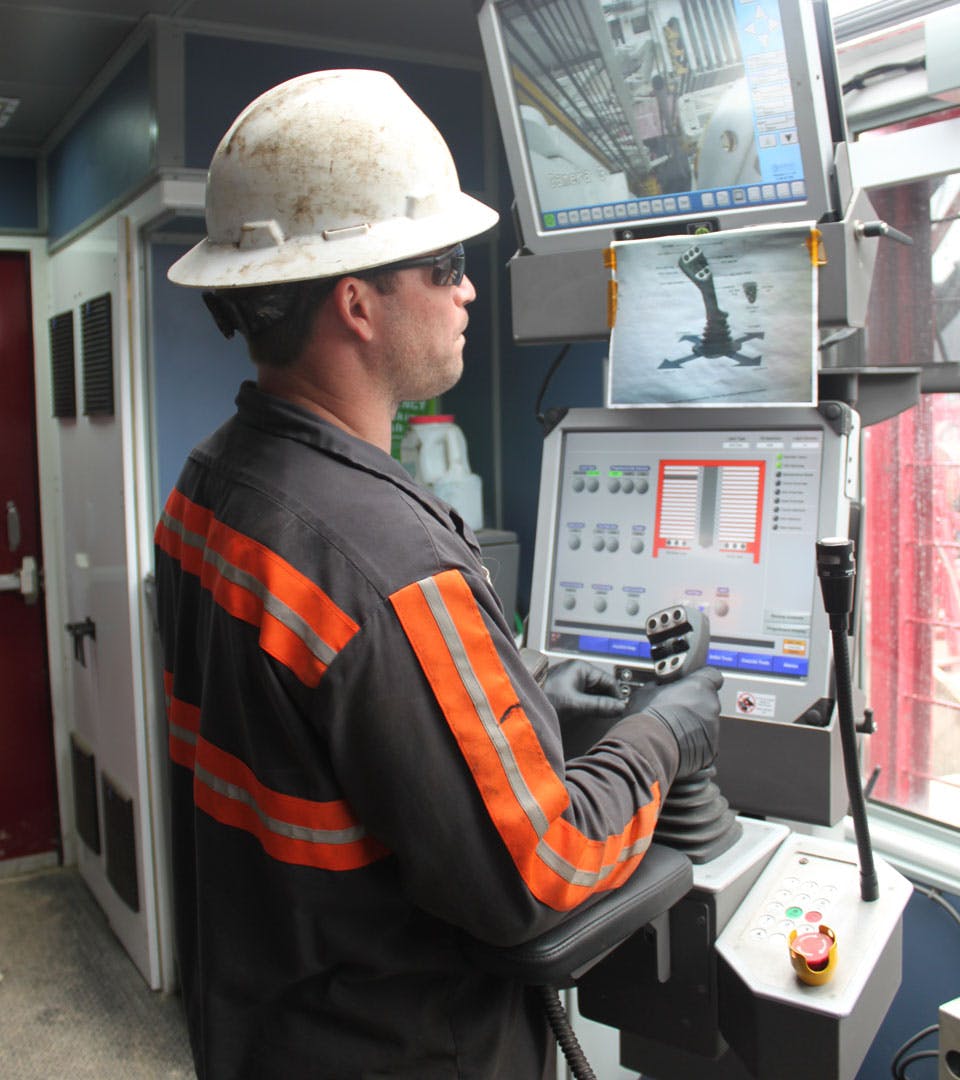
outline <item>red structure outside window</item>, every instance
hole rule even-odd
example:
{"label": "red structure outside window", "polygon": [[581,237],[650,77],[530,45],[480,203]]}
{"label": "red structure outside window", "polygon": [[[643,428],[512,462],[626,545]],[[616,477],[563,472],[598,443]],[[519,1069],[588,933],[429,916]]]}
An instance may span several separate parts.
{"label": "red structure outside window", "polygon": [[867,494],[867,525],[862,562],[866,576],[863,628],[864,663],[869,701],[879,728],[868,741],[868,771],[880,770],[873,792],[873,798],[960,827],[960,395],[924,395],[914,409],[865,431],[865,487]]}
{"label": "red structure outside window", "polygon": [[[878,730],[867,742],[867,774],[876,773],[872,798],[960,828],[960,394],[924,394],[917,405],[886,421],[867,428],[864,434],[865,529],[860,561],[864,592],[860,645],[868,703],[874,711]],[[889,243],[880,247],[867,326],[866,350],[869,366],[953,366],[960,362],[960,176],[951,175],[869,192],[879,216],[914,238],[912,247]]]}

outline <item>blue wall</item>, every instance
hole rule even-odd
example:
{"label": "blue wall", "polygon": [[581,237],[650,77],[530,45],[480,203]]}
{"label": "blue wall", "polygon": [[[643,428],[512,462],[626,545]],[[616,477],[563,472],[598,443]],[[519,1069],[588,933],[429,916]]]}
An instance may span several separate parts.
{"label": "blue wall", "polygon": [[39,228],[38,179],[38,161],[34,158],[0,156],[0,230],[35,231]]}
{"label": "blue wall", "polygon": [[152,353],[154,368],[154,410],[158,479],[157,497],[161,506],[173,487],[188,452],[234,412],[234,398],[242,380],[253,373],[242,338],[225,339],[216,327],[198,291],[173,285],[166,278],[166,271],[173,261],[186,251],[189,245],[155,242],[151,246],[150,268],[153,282]]}
{"label": "blue wall", "polygon": [[[499,236],[499,264],[505,268],[499,278],[500,298],[501,399],[498,405],[502,419],[503,501],[503,527],[516,532],[520,540],[520,560],[517,604],[522,616],[528,614],[537,511],[543,431],[536,418],[536,401],[549,369],[562,345],[515,345],[513,338],[509,276],[506,266],[519,245],[512,214],[513,192],[506,159],[498,139],[498,200],[502,218]],[[603,404],[603,361],[607,351],[605,342],[573,345],[552,379],[542,401],[542,411],[554,407],[591,407]]]}
{"label": "blue wall", "polygon": [[[901,985],[885,1020],[861,1067],[857,1080],[876,1080],[891,1076],[890,1065],[892,1057],[907,1039],[929,1025],[938,1023],[938,1006],[960,996],[960,926],[942,906],[919,892],[915,892],[908,903],[904,917],[903,970]],[[912,1080],[933,1080],[937,1075],[936,1059],[926,1059],[909,1066],[908,1075]],[[922,1041],[915,1049],[937,1049],[936,1035]],[[960,912],[960,898],[945,893],[943,898]]]}
{"label": "blue wall", "polygon": [[149,45],[145,44],[128,62],[52,151],[47,160],[48,210],[48,231],[50,242],[54,243],[87,222],[116,200],[132,193],[147,180],[155,165],[156,119],[151,92]]}
{"label": "blue wall", "polygon": [[482,72],[383,59],[374,60],[351,54],[190,34],[184,44],[186,117],[185,164],[190,167],[206,168],[220,139],[240,110],[262,92],[281,82],[304,73],[327,68],[374,68],[388,72],[432,119],[450,146],[464,187],[475,192],[483,188],[482,108],[484,86]]}

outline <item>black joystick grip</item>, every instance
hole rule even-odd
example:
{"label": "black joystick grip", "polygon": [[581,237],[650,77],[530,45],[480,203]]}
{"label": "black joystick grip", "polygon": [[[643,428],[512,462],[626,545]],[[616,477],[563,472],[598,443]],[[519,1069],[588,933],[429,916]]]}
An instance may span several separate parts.
{"label": "black joystick grip", "polygon": [[[655,835],[657,841],[684,852],[695,865],[705,863],[730,848],[742,834],[742,827],[714,781],[716,769],[709,767],[675,783],[668,793],[661,811]],[[708,617],[697,608],[678,604],[651,614],[645,621],[645,629],[650,643],[656,684],[664,684],[690,674],[704,666],[708,657],[710,634]]]}
{"label": "black joystick grip", "polygon": [[705,615],[697,608],[688,608],[683,605],[675,605],[654,613],[646,619],[645,630],[651,645],[651,656],[654,661],[654,678],[661,684],[673,681],[702,667],[706,662],[709,645],[709,624]]}

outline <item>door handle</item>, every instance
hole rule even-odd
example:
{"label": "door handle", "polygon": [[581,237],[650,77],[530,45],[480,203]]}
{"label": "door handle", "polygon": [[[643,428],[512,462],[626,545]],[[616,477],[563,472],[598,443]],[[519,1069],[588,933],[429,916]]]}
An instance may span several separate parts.
{"label": "door handle", "polygon": [[16,552],[20,546],[21,538],[21,530],[19,513],[14,500],[8,500],[6,504],[6,521],[8,548],[11,553]]}
{"label": "door handle", "polygon": [[38,600],[40,589],[40,572],[35,558],[31,556],[23,556],[20,570],[5,574],[0,574],[0,591],[18,591],[23,595],[25,602],[30,606]]}
{"label": "door handle", "polygon": [[84,621],[65,624],[65,630],[73,637],[74,659],[86,668],[84,644],[84,638],[88,636],[96,641],[96,629],[94,621],[88,616]]}

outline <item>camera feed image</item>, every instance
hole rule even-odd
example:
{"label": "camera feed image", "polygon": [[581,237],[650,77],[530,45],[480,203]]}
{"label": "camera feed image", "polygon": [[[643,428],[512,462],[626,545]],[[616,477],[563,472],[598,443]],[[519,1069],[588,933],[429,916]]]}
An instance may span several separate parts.
{"label": "camera feed image", "polygon": [[807,195],[778,0],[746,3],[742,0],[505,0],[500,9],[506,48],[542,229],[567,229],[687,214],[699,214],[800,201]]}

